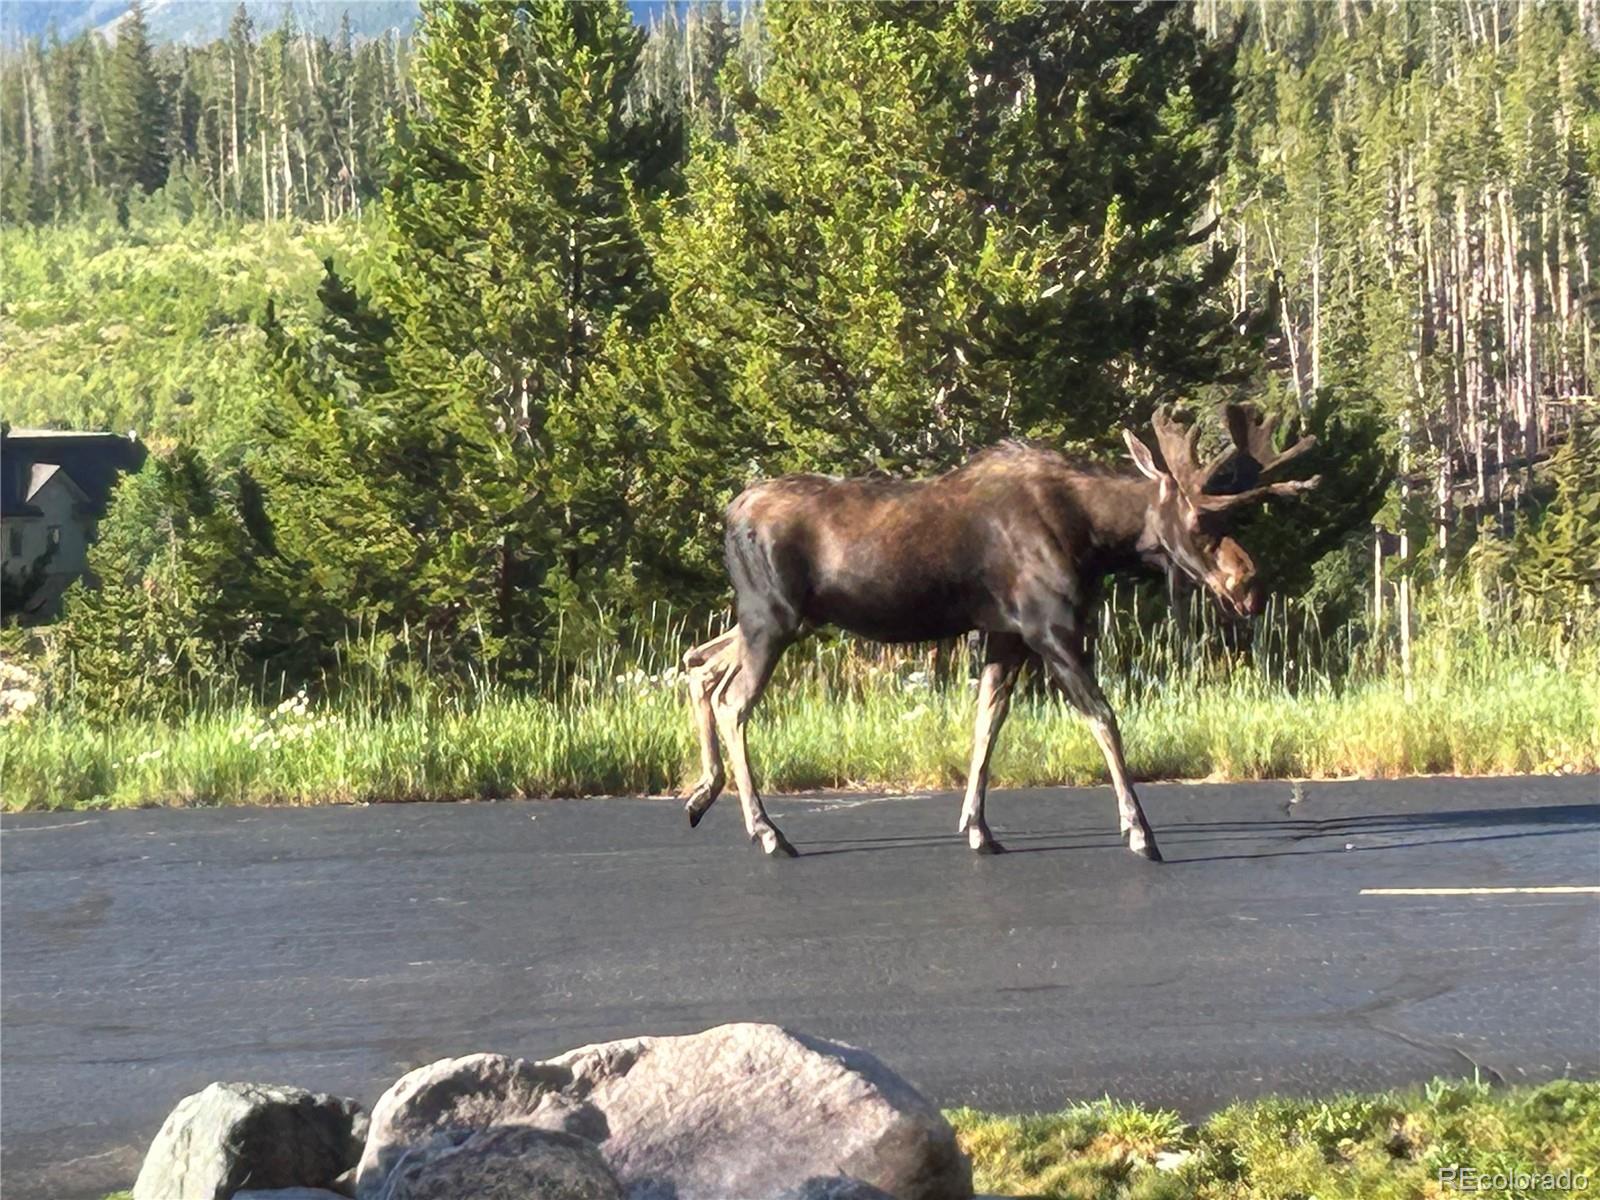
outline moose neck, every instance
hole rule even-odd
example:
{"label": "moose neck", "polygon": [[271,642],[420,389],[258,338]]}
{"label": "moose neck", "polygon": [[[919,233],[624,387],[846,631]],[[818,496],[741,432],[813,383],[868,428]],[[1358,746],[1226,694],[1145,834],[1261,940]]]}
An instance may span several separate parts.
{"label": "moose neck", "polygon": [[1139,474],[1095,475],[1079,493],[1087,515],[1094,564],[1107,572],[1141,566],[1156,567],[1164,565],[1165,558],[1152,523],[1158,492],[1157,484]]}

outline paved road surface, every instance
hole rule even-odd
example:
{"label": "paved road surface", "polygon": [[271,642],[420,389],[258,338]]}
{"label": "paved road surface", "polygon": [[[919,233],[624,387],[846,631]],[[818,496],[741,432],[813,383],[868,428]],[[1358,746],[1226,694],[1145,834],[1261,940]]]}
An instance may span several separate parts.
{"label": "paved road surface", "polygon": [[5,818],[0,879],[0,1141],[8,1200],[91,1198],[132,1180],[142,1149],[176,1099],[215,1078],[285,1081],[373,1100],[402,1071],[442,1056],[486,1048],[538,1057],[621,1034],[686,1032],[731,1019],[775,1020],[871,1048],[940,1102],[1028,1110],[1105,1092],[1200,1113],[1236,1096],[1373,1087],[1474,1070],[1511,1081],[1600,1073],[1600,897],[1590,895],[1370,896],[1364,887],[1600,885],[1600,781],[1594,778],[1311,784],[1291,807],[1289,785],[1149,786],[1145,805],[1170,862],[1154,867],[1119,849],[1108,793],[1059,789],[997,793],[990,820],[1014,853],[979,859],[954,834],[955,796],[782,798],[770,807],[804,858],[770,862],[744,843],[736,803],[725,799],[693,833],[670,800],[625,800],[293,810],[148,811]]}

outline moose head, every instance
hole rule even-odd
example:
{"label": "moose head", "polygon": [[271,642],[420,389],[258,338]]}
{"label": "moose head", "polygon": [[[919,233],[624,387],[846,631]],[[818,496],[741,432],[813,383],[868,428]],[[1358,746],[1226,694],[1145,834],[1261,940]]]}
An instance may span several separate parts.
{"label": "moose head", "polygon": [[1252,559],[1234,539],[1222,533],[1229,513],[1273,497],[1297,495],[1318,486],[1321,477],[1270,483],[1267,478],[1316,446],[1316,438],[1305,435],[1280,452],[1273,444],[1277,415],[1262,418],[1253,406],[1229,403],[1222,410],[1231,444],[1202,467],[1195,451],[1199,425],[1182,425],[1166,407],[1154,414],[1152,424],[1166,469],[1157,464],[1149,448],[1130,431],[1123,432],[1128,449],[1138,470],[1157,484],[1157,497],[1147,513],[1144,542],[1154,552],[1206,589],[1235,617],[1259,613],[1264,599]]}

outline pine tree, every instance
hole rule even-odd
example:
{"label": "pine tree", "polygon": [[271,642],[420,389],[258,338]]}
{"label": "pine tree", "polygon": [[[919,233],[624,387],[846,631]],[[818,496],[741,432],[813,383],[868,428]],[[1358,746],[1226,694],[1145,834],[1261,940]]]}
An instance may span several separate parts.
{"label": "pine tree", "polygon": [[1522,591],[1544,605],[1544,614],[1572,627],[1578,623],[1579,614],[1600,604],[1600,434],[1590,427],[1576,426],[1554,455],[1549,468],[1554,491],[1549,504],[1522,533],[1513,558],[1513,573]]}
{"label": "pine tree", "polygon": [[138,473],[124,477],[89,555],[89,567],[99,586],[79,582],[70,589],[55,651],[61,658],[60,677],[71,679],[75,700],[86,709],[110,713],[149,713],[190,704],[209,691],[229,695],[241,680],[257,630],[256,598],[250,593],[255,549],[238,512],[237,494],[192,445],[180,446],[168,454],[153,456]]}
{"label": "pine tree", "polygon": [[757,454],[766,466],[941,466],[1000,436],[1021,433],[1080,443],[1095,441],[1152,404],[1236,373],[1250,349],[1217,292],[1231,260],[1191,245],[1226,145],[1232,82],[1229,45],[1207,46],[1182,11],[1153,6],[944,6],[772,4],[770,62],[761,81],[737,77],[736,145],[711,145],[692,168],[690,198],[666,237],[687,337],[727,357],[717,409],[735,428],[748,419],[755,443],[728,447],[730,463]]}
{"label": "pine tree", "polygon": [[495,447],[495,474],[475,481],[487,524],[479,535],[500,554],[494,630],[528,644],[549,618],[539,592],[559,607],[620,552],[627,513],[617,474],[629,454],[626,414],[608,383],[607,345],[645,330],[662,303],[640,224],[647,194],[668,184],[677,166],[678,140],[672,122],[633,114],[627,102],[643,38],[620,1],[579,5],[544,1],[514,4],[432,3],[427,6],[414,77],[425,116],[399,126],[387,205],[396,260],[380,291],[402,330],[402,372],[418,390],[448,389],[471,399],[475,425],[462,436]]}
{"label": "pine tree", "polygon": [[145,23],[142,4],[135,0],[117,27],[116,43],[110,61],[105,114],[106,143],[117,187],[124,192],[136,187],[148,193],[165,183],[167,166],[168,112]]}
{"label": "pine tree", "polygon": [[343,280],[328,261],[319,294],[322,312],[315,336],[298,340],[269,318],[262,376],[270,383],[258,406],[245,463],[255,493],[251,511],[258,538],[271,552],[262,555],[254,592],[273,601],[272,618],[263,622],[258,655],[275,673],[302,680],[334,669],[336,647],[361,632],[390,644],[407,629],[431,643],[439,668],[493,657],[499,647],[478,638],[493,597],[492,549],[474,531],[480,511],[470,481],[481,465],[458,431],[462,423],[444,391],[415,392],[399,386],[392,367],[396,326]]}

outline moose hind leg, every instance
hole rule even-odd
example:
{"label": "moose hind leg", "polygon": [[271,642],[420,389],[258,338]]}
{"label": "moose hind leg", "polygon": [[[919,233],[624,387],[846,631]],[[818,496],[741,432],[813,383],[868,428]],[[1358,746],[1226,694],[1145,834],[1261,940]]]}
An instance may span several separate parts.
{"label": "moose hind leg", "polygon": [[721,751],[712,704],[713,693],[729,672],[737,667],[739,647],[739,630],[734,629],[687,652],[683,659],[700,751],[701,777],[683,799],[691,828],[696,826],[721,793],[725,782]]}
{"label": "moose hind leg", "polygon": [[1069,701],[1085,718],[1106,759],[1119,810],[1119,824],[1131,850],[1152,862],[1163,861],[1153,833],[1143,813],[1128,770],[1114,713],[1083,657],[1063,639],[1053,635],[1043,638],[1036,647]]}
{"label": "moose hind leg", "polygon": [[981,854],[1003,853],[1004,848],[992,835],[984,818],[990,759],[1001,727],[1007,714],[1011,693],[1025,655],[1021,641],[1013,635],[991,634],[986,639],[984,663],[981,670],[972,756],[963,806],[957,832],[967,834],[970,847]]}
{"label": "moose hind leg", "polygon": [[748,834],[769,855],[795,857],[797,853],[769,818],[755,788],[746,746],[745,729],[751,711],[765,689],[776,663],[787,643],[764,632],[739,637],[739,661],[716,689],[712,702],[717,727],[727,751],[740,798]]}

